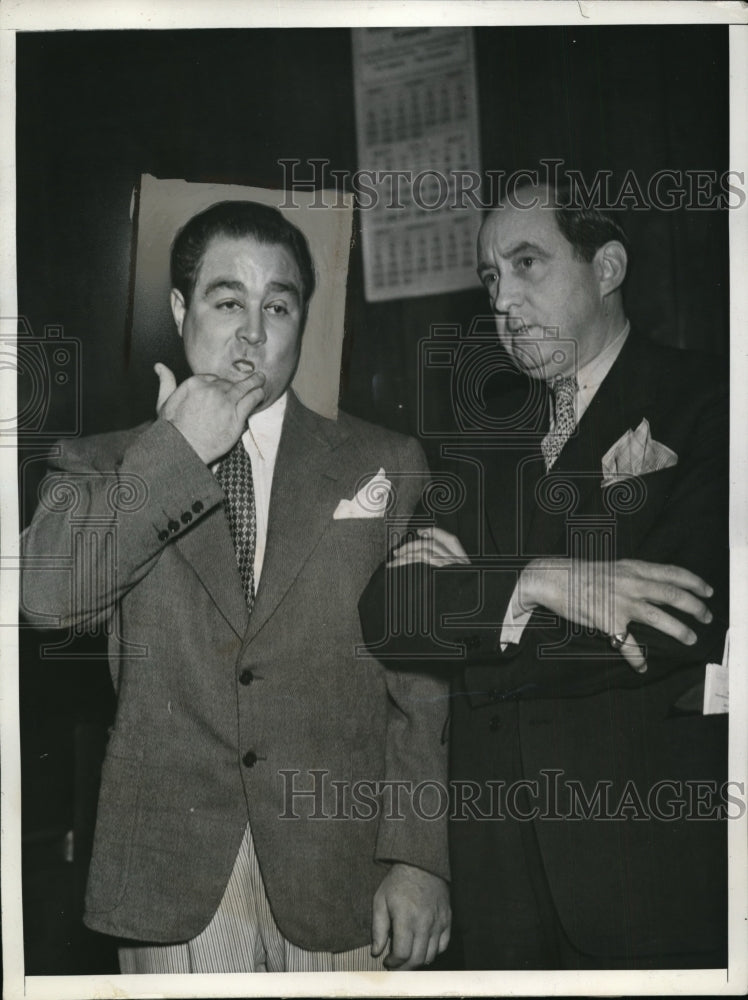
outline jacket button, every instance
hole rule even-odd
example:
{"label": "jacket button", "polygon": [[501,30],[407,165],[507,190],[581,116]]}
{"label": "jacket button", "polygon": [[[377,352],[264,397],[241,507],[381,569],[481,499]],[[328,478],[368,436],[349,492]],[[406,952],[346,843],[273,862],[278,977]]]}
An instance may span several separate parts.
{"label": "jacket button", "polygon": [[252,768],[256,763],[258,759],[257,754],[253,751],[249,751],[245,753],[242,759],[243,764],[248,768]]}
{"label": "jacket button", "polygon": [[492,732],[496,732],[500,727],[501,722],[499,715],[493,715],[489,722],[489,730]]}
{"label": "jacket button", "polygon": [[247,669],[243,669],[239,676],[239,680],[242,685],[247,686],[251,684],[254,678],[253,670]]}
{"label": "jacket button", "polygon": [[175,520],[171,520],[168,524],[168,528],[171,533],[175,533],[179,530],[180,526],[179,522]]}
{"label": "jacket button", "polygon": [[192,519],[192,514],[188,511],[181,514],[181,522],[186,525],[190,523]]}
{"label": "jacket button", "polygon": [[192,511],[197,514],[201,513],[205,507],[202,502],[198,500],[192,504]]}
{"label": "jacket button", "polygon": [[158,541],[165,542],[169,537],[169,532],[164,530],[163,530],[158,533]]}

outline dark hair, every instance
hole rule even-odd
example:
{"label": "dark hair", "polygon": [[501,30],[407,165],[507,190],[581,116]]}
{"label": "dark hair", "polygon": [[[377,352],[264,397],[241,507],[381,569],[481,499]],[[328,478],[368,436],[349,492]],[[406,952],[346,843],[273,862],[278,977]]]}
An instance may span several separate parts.
{"label": "dark hair", "polygon": [[195,287],[198,271],[210,241],[219,235],[234,238],[251,237],[263,244],[284,246],[294,257],[300,273],[304,314],[316,284],[314,267],[308,244],[304,234],[284,217],[277,208],[250,201],[223,201],[213,205],[191,218],[177,233],[172,244],[170,262],[171,286],[179,290],[188,306]]}
{"label": "dark hair", "polygon": [[565,184],[549,188],[549,196],[555,211],[556,220],[560,231],[573,248],[578,259],[591,262],[597,250],[606,243],[614,240],[620,242],[630,257],[630,245],[626,233],[611,211],[599,208],[586,206],[575,196],[570,185]]}

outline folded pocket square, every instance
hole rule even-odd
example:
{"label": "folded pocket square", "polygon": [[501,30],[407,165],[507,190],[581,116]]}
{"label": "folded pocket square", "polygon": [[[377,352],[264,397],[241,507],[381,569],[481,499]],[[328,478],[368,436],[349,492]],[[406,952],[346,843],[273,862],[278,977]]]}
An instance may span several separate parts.
{"label": "folded pocket square", "polygon": [[643,475],[677,465],[678,455],[665,445],[652,438],[648,421],[645,417],[634,431],[629,429],[611,447],[602,458],[603,487],[624,478]]}
{"label": "folded pocket square", "polygon": [[385,512],[392,486],[390,481],[386,478],[384,468],[380,468],[377,474],[364,485],[356,494],[352,500],[341,499],[336,508],[333,515],[334,519],[367,518],[383,517]]}

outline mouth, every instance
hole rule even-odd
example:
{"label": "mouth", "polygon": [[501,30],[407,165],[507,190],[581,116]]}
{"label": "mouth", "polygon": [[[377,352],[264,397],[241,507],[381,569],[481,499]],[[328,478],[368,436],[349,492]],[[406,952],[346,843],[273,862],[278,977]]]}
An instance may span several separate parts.
{"label": "mouth", "polygon": [[506,317],[505,322],[505,326],[508,332],[515,334],[526,332],[528,331],[524,320],[518,317]]}
{"label": "mouth", "polygon": [[242,375],[250,375],[255,369],[254,363],[248,359],[244,358],[239,358],[232,363],[233,368]]}

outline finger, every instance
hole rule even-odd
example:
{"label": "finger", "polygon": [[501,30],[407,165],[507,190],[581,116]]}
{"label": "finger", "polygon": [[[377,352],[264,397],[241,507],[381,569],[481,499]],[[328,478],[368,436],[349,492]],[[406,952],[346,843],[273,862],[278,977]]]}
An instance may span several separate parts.
{"label": "finger", "polygon": [[406,565],[415,562],[422,561],[421,547],[419,542],[409,542],[394,550],[386,565],[393,568],[399,566]]}
{"label": "finger", "polygon": [[176,389],[177,385],[175,376],[167,366],[159,362],[154,365],[154,371],[159,379],[159,384],[157,401],[156,406],[157,413],[159,412],[166,401]]}
{"label": "finger", "polygon": [[620,648],[619,652],[635,672],[644,674],[647,670],[647,664],[643,649],[638,644],[632,635],[628,632],[626,640]]}
{"label": "finger", "polygon": [[425,928],[418,930],[413,934],[410,949],[410,954],[407,960],[401,968],[406,969],[412,969],[420,967],[426,963],[430,941],[430,934]]}
{"label": "finger", "polygon": [[710,584],[694,573],[682,567],[669,564],[652,563],[639,560],[627,560],[629,565],[638,576],[657,582],[674,584],[679,587],[686,589],[699,596],[708,598],[712,596],[714,591]]}
{"label": "finger", "polygon": [[442,932],[439,938],[438,945],[438,953],[440,954],[445,951],[449,944],[451,936],[451,927],[447,926]]}
{"label": "finger", "polygon": [[431,538],[445,550],[453,554],[466,562],[470,561],[459,539],[454,535],[443,529],[434,526],[434,527],[418,530],[418,534],[423,537],[427,535]]}
{"label": "finger", "polygon": [[260,371],[256,371],[251,373],[244,378],[230,382],[227,394],[236,404],[249,393],[258,388],[264,386],[266,379],[264,373]]}
{"label": "finger", "polygon": [[427,966],[432,964],[438,953],[439,947],[439,942],[440,938],[438,933],[432,933],[428,940],[428,942],[423,964]]}
{"label": "finger", "polygon": [[265,399],[265,389],[261,386],[257,386],[250,390],[240,398],[236,404],[235,409],[237,416],[243,425],[249,417],[257,408],[261,406]]}
{"label": "finger", "polygon": [[459,557],[434,540],[426,539],[420,539],[408,543],[395,550],[390,558],[388,566],[395,567],[417,562],[422,562],[430,565],[441,566],[469,563],[469,559],[465,557]]}
{"label": "finger", "polygon": [[693,645],[697,640],[697,635],[692,629],[656,605],[642,600],[634,603],[630,616],[630,620],[637,621],[651,627],[685,645]]}
{"label": "finger", "polygon": [[372,944],[371,951],[372,957],[378,957],[383,951],[387,943],[390,931],[390,918],[388,908],[384,899],[375,894],[373,902],[372,919]]}
{"label": "finger", "polygon": [[[393,930],[391,951],[384,964],[387,969],[399,969],[406,970],[412,968],[413,934],[411,930],[403,927],[401,922],[400,927],[395,923]],[[421,956],[426,953],[423,947]]]}
{"label": "finger", "polygon": [[672,583],[648,581],[642,581],[637,585],[639,591],[637,596],[655,604],[667,606],[686,613],[706,625],[712,621],[713,616],[707,605],[698,597],[690,591]]}

